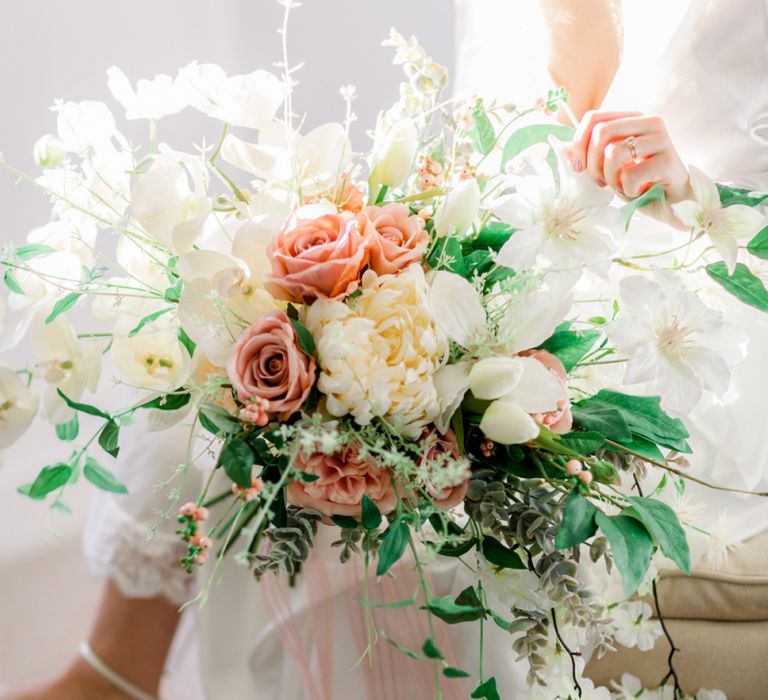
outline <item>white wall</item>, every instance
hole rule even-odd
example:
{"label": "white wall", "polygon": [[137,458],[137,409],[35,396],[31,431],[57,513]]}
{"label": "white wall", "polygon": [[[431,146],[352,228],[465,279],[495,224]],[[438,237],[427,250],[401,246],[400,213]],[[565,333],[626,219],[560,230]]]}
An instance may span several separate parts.
{"label": "white wall", "polygon": [[[231,74],[270,66],[280,58],[280,39],[275,31],[283,13],[275,0],[3,0],[0,9],[0,149],[9,163],[34,176],[32,147],[38,136],[55,130],[55,115],[47,110],[56,98],[110,100],[104,71],[115,63],[133,80],[163,72],[170,73],[192,60],[219,63]],[[48,425],[39,425],[2,456],[0,472],[0,531],[4,537],[0,555],[0,685],[36,675],[60,663],[86,628],[95,589],[83,579],[77,539],[87,505],[88,487],[80,484],[67,502],[76,510],[73,518],[52,513],[14,493],[17,486],[30,480],[39,468],[67,452]],[[452,0],[307,0],[294,14],[289,33],[291,63],[307,62],[298,75],[300,81],[294,109],[307,115],[307,126],[343,118],[343,104],[337,89],[352,82],[359,89],[355,109],[360,119],[353,132],[356,147],[366,147],[365,131],[372,128],[377,111],[396,99],[401,69],[391,65],[392,50],[379,46],[393,24],[404,34],[416,34],[437,60],[450,65],[453,51]],[[49,207],[41,192],[0,170],[0,243],[10,240],[21,244],[30,229],[47,221]],[[189,149],[193,139],[199,142],[201,132],[215,139],[219,131],[189,111],[167,124],[159,136],[180,149]],[[131,123],[122,130],[139,140],[143,123]],[[39,634],[43,616],[48,619],[46,634]],[[26,585],[30,578],[42,585]]]}

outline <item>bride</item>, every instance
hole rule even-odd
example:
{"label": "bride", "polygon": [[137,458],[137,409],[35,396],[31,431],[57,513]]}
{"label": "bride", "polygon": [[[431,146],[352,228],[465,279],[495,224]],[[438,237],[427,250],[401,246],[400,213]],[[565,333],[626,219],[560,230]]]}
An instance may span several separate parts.
{"label": "bride", "polygon": [[[713,0],[621,2],[617,0],[456,0],[458,36],[458,91],[532,104],[552,86],[567,87],[570,110],[579,124],[570,152],[573,168],[586,171],[624,197],[635,198],[652,183],[661,182],[671,203],[687,197],[690,186],[687,164],[694,164],[717,181],[768,190],[768,57],[764,49],[768,26],[766,0]],[[173,523],[166,521],[151,540],[146,535],[166,497],[153,488],[182,458],[176,441],[142,434],[143,426],[135,425],[136,437],[120,455],[119,476],[130,488],[130,499],[99,496],[86,537],[86,553],[91,569],[106,580],[102,603],[88,642],[62,677],[6,696],[2,700],[75,700],[155,698],[163,681],[163,697],[228,699],[371,698],[420,698],[432,696],[432,679],[421,674],[424,667],[383,642],[375,646],[372,664],[364,660],[351,670],[365,645],[356,576],[336,563],[337,553],[321,543],[301,585],[292,590],[266,577],[259,588],[239,571],[226,571],[199,610],[191,606],[180,616],[178,606],[194,596],[193,583],[176,564],[179,557]],[[750,333],[750,354],[734,371],[734,387],[723,403],[705,399],[686,420],[694,437],[694,473],[725,485],[752,489],[767,481],[768,450],[761,407],[766,390],[762,362],[768,351],[768,319],[758,312],[723,300],[733,323]],[[507,636],[495,628],[486,639],[487,659],[498,680],[502,697],[517,697],[526,685]],[[759,532],[767,521],[764,504],[705,494],[713,508],[740,514],[730,539],[745,539]],[[451,629],[439,646],[470,667],[478,641],[472,633],[457,635]],[[647,236],[674,236],[674,229],[637,216],[629,238],[640,250]],[[461,572],[450,562],[430,572],[437,594],[459,591]],[[416,647],[426,636],[407,614],[393,618],[400,638],[412,636]],[[470,693],[459,680],[444,683],[443,698],[465,698]],[[674,222],[670,211],[656,211],[656,217]],[[410,586],[405,575],[393,586]]]}

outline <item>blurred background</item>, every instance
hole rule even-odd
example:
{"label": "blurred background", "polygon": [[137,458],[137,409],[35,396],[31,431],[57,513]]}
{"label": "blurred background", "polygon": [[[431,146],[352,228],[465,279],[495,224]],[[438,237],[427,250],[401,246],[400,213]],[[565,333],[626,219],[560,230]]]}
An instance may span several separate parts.
{"label": "blurred background", "polygon": [[[106,101],[118,119],[118,128],[138,143],[147,143],[146,122],[124,122],[122,110],[112,99],[106,85],[106,70],[114,64],[123,69],[131,81],[161,73],[175,74],[178,68],[192,61],[219,63],[228,74],[246,73],[258,68],[270,68],[281,57],[281,40],[276,31],[282,20],[283,8],[274,0],[134,0],[129,3],[109,3],[92,0],[18,0],[3,3],[3,39],[0,50],[0,150],[9,164],[33,177],[38,173],[31,152],[37,137],[55,131],[55,115],[49,109],[55,99]],[[16,493],[17,486],[29,482],[41,467],[66,456],[67,446],[57,441],[53,427],[41,422],[26,433],[22,440],[0,456],[0,688],[56,671],[70,658],[88,628],[100,587],[85,571],[79,542],[91,488],[82,482],[70,492],[67,502],[73,515],[51,510]],[[340,86],[353,83],[357,88],[353,142],[356,149],[370,146],[366,131],[373,128],[377,112],[395,101],[402,71],[391,64],[393,50],[379,46],[393,25],[406,36],[414,33],[437,61],[451,68],[453,53],[453,8],[451,0],[389,0],[385,3],[355,0],[306,0],[293,12],[289,33],[290,64],[306,63],[299,73],[294,109],[306,118],[306,127],[344,119],[344,105],[339,93]],[[10,171],[0,169],[0,243],[22,244],[29,230],[48,221],[50,205],[42,192]],[[159,139],[181,150],[191,150],[191,144],[217,139],[219,128],[190,110],[164,121]],[[13,365],[24,365],[25,348],[17,348],[2,360]]]}

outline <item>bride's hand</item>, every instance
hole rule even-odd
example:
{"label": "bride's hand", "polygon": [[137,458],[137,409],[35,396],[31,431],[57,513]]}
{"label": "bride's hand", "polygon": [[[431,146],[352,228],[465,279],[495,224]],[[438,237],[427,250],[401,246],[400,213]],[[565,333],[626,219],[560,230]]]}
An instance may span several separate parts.
{"label": "bride's hand", "polygon": [[577,172],[588,171],[599,184],[609,186],[619,193],[629,198],[637,198],[656,183],[662,183],[668,202],[673,203],[692,197],[689,174],[673,144],[662,119],[654,116],[646,116],[638,112],[624,112],[590,111],[585,114],[578,127],[569,152],[572,165]]}

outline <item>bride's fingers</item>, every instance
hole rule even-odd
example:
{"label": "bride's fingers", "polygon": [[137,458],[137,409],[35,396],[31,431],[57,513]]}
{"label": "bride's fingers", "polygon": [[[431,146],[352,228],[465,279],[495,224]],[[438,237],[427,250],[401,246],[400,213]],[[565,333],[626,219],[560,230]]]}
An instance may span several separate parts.
{"label": "bride's fingers", "polygon": [[619,141],[623,141],[631,137],[639,138],[646,135],[655,135],[663,133],[663,122],[657,117],[630,117],[597,124],[593,130],[586,156],[586,167],[588,171],[598,183],[603,184],[603,175],[605,151],[609,144]]}
{"label": "bride's fingers", "polygon": [[583,117],[576,130],[572,144],[569,149],[569,153],[572,165],[577,172],[582,172],[586,166],[586,162],[587,152],[594,128],[599,124],[612,121],[618,119],[641,116],[641,112],[631,111],[589,111]]}
{"label": "bride's fingers", "polygon": [[668,156],[665,152],[645,160],[638,164],[629,166],[620,171],[620,189],[628,198],[635,198],[641,195],[657,182],[666,183],[669,169]]}
{"label": "bride's fingers", "polygon": [[663,139],[657,135],[645,135],[636,138],[634,144],[635,148],[634,153],[625,139],[608,144],[604,151],[603,168],[601,179],[610,187],[617,191],[621,191],[620,172],[625,165],[631,167],[633,162],[638,163],[661,152],[663,145]]}

